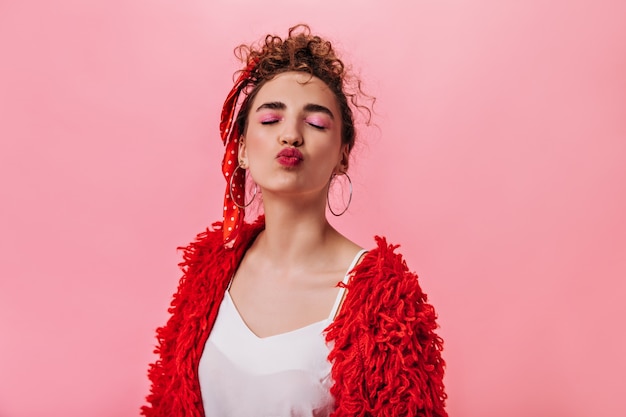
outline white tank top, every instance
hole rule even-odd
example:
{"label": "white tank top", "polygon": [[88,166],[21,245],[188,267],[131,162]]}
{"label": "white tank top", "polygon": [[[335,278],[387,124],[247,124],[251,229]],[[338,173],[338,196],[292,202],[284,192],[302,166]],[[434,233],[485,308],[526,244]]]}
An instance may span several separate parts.
{"label": "white tank top", "polygon": [[[330,373],[331,365],[327,359],[330,349],[325,340],[324,329],[329,326],[336,314],[346,289],[339,288],[336,300],[328,318],[295,330],[263,338],[256,336],[246,325],[236,308],[227,290],[221,305],[212,331],[206,342],[199,364],[199,380],[206,417],[328,417],[334,409],[333,399],[329,391],[332,384]],[[342,282],[347,283],[349,274],[365,251],[361,250],[355,257]]]}

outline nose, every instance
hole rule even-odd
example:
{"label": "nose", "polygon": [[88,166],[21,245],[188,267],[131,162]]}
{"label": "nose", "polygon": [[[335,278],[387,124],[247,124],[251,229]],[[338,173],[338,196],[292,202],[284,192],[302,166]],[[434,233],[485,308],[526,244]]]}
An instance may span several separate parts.
{"label": "nose", "polygon": [[290,146],[297,147],[301,146],[302,142],[303,142],[301,136],[297,135],[289,134],[290,135],[282,134],[279,139],[281,144]]}
{"label": "nose", "polygon": [[283,145],[298,147],[303,144],[303,138],[297,123],[286,123],[284,130],[280,133],[279,138],[279,142]]}

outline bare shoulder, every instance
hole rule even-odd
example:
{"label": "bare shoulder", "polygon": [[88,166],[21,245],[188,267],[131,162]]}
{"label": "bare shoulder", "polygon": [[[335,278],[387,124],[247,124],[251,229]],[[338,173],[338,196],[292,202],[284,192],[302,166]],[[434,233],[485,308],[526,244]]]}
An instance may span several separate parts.
{"label": "bare shoulder", "polygon": [[[328,247],[329,257],[336,260],[336,264],[339,269],[347,267],[352,264],[357,256],[363,249],[362,247],[341,234],[337,233],[336,241]],[[360,262],[363,256],[361,255],[356,263]]]}

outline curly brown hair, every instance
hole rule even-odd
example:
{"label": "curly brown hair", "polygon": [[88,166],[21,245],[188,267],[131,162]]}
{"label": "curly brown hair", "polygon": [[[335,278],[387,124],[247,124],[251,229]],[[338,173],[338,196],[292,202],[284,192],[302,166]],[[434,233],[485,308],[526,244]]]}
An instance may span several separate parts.
{"label": "curly brown hair", "polygon": [[341,137],[343,143],[348,145],[349,152],[354,147],[356,134],[353,107],[361,112],[365,117],[365,122],[369,124],[372,112],[368,106],[361,104],[362,99],[369,100],[373,106],[375,99],[362,91],[361,81],[349,72],[343,62],[336,54],[331,42],[311,33],[309,26],[304,24],[299,24],[289,29],[288,36],[284,39],[275,35],[267,35],[264,40],[257,45],[240,45],[235,50],[235,55],[247,66],[253,65],[253,69],[244,90],[246,97],[243,101],[236,120],[240,131],[244,133],[251,104],[259,90],[265,83],[281,73],[289,71],[300,71],[305,72],[322,80],[336,96],[341,113],[342,127]]}

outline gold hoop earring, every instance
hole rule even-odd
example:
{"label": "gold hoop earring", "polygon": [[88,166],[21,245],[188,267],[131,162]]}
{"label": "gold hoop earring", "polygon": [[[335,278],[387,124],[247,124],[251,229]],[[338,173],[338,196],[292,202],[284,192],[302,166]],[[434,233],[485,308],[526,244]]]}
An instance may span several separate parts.
{"label": "gold hoop earring", "polygon": [[333,179],[338,175],[336,174],[332,174],[330,183],[328,188],[327,195],[327,203],[329,211],[335,216],[338,217],[344,214],[348,209],[351,203],[353,191],[352,181],[348,174],[345,172],[341,174],[347,178],[349,186],[349,196],[348,201],[345,207],[341,212],[337,213],[332,209],[330,202],[330,190],[332,183]]}
{"label": "gold hoop earring", "polygon": [[[258,187],[256,183],[255,184],[254,193],[251,200],[245,205],[245,170],[239,164],[237,166],[230,176],[229,185],[229,191],[231,199],[235,205],[241,209],[248,207],[253,202],[257,195],[258,191]],[[240,169],[244,170],[244,188],[242,192],[243,196],[244,204],[242,205],[238,204],[237,200],[233,194],[233,179],[235,176],[236,169]],[[242,199],[241,195],[236,196],[240,199]]]}

